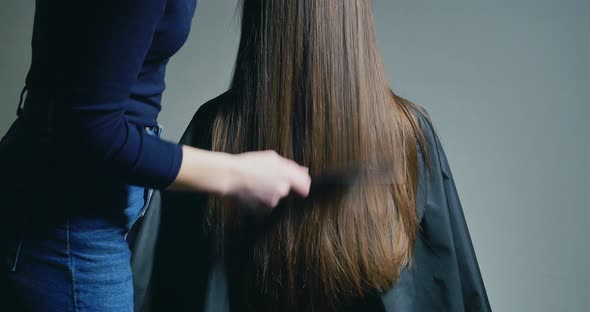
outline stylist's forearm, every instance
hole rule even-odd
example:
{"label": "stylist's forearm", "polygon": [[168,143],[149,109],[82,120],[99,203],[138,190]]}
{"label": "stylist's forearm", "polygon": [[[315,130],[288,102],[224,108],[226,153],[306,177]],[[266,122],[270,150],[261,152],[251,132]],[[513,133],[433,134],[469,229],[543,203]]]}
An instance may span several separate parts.
{"label": "stylist's forearm", "polygon": [[212,193],[221,195],[226,193],[229,187],[234,166],[233,156],[229,154],[199,149],[189,146],[183,145],[183,159],[179,173],[176,180],[166,189],[176,191],[196,191]]}

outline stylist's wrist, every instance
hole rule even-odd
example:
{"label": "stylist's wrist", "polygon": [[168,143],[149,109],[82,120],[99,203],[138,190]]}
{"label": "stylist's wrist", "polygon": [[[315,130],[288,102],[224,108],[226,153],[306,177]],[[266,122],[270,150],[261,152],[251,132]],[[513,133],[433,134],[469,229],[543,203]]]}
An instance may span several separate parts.
{"label": "stylist's wrist", "polygon": [[230,196],[237,191],[236,190],[243,181],[242,174],[240,170],[240,164],[239,159],[235,154],[219,153],[218,157],[216,160],[218,168],[218,174],[215,178],[219,181],[214,186],[211,192],[216,195],[223,196]]}

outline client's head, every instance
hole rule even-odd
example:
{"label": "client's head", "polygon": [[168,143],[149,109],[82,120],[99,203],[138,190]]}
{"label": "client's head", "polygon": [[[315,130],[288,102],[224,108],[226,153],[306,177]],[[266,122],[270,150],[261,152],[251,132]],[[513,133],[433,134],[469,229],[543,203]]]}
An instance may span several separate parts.
{"label": "client's head", "polygon": [[422,138],[412,113],[413,105],[393,94],[388,84],[377,44],[370,0],[243,0],[241,38],[231,89],[233,100],[221,107],[213,126],[212,144],[214,150],[234,153],[270,149],[309,167],[311,175],[338,170],[353,164],[365,164],[367,168],[389,168],[392,183],[374,183],[370,179],[351,185],[340,185],[325,195],[306,200],[290,199],[280,204],[273,215],[262,222],[252,221],[229,201],[217,199],[211,200],[210,221],[227,266],[231,282],[230,293],[241,298],[243,304],[257,310],[330,310],[355,299],[391,287],[398,279],[401,268],[410,262],[417,225],[415,198],[418,177],[416,140]]}

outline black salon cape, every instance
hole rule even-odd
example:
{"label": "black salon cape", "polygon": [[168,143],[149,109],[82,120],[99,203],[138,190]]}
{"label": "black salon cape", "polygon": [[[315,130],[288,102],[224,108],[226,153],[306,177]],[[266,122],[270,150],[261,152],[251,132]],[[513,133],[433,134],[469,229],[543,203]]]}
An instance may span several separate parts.
{"label": "black salon cape", "polygon": [[[377,297],[366,298],[346,310],[363,311],[453,311],[491,311],[489,303],[453,178],[446,157],[439,140],[428,118],[417,112],[422,131],[425,135],[432,166],[429,172],[422,148],[420,148],[420,179],[417,202],[420,227],[415,246],[413,265],[403,271],[397,284]],[[225,287],[226,280],[219,262],[209,251],[210,242],[203,229],[204,214],[208,196],[202,194],[163,192],[154,192],[134,245],[132,262],[135,289],[136,311],[229,311],[229,301]],[[227,93],[202,106],[194,116],[182,138],[180,143],[206,149],[211,148],[211,125],[219,104],[229,100]]]}

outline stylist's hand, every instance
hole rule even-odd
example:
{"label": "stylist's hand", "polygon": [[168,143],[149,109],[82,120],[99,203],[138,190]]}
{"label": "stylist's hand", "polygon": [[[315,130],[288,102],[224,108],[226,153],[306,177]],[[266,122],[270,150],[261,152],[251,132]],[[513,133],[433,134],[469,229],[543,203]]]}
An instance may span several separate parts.
{"label": "stylist's hand", "polygon": [[183,157],[179,173],[175,180],[167,189],[174,191],[191,191],[206,192],[228,197],[235,199],[245,206],[251,208],[252,212],[259,215],[269,213],[278,203],[282,199],[292,192],[305,198],[308,194],[311,182],[307,169],[290,160],[284,158],[273,151],[267,151],[249,152],[236,155],[199,149],[189,146],[183,145]]}
{"label": "stylist's hand", "polygon": [[278,203],[283,198],[293,192],[303,197],[307,196],[309,192],[311,181],[308,172],[308,168],[301,166],[295,162],[284,158],[273,151],[263,151],[259,152],[251,152],[235,155],[235,160],[234,175],[231,179],[227,192],[225,195],[236,199],[252,209],[254,214],[265,214],[270,212]]}

